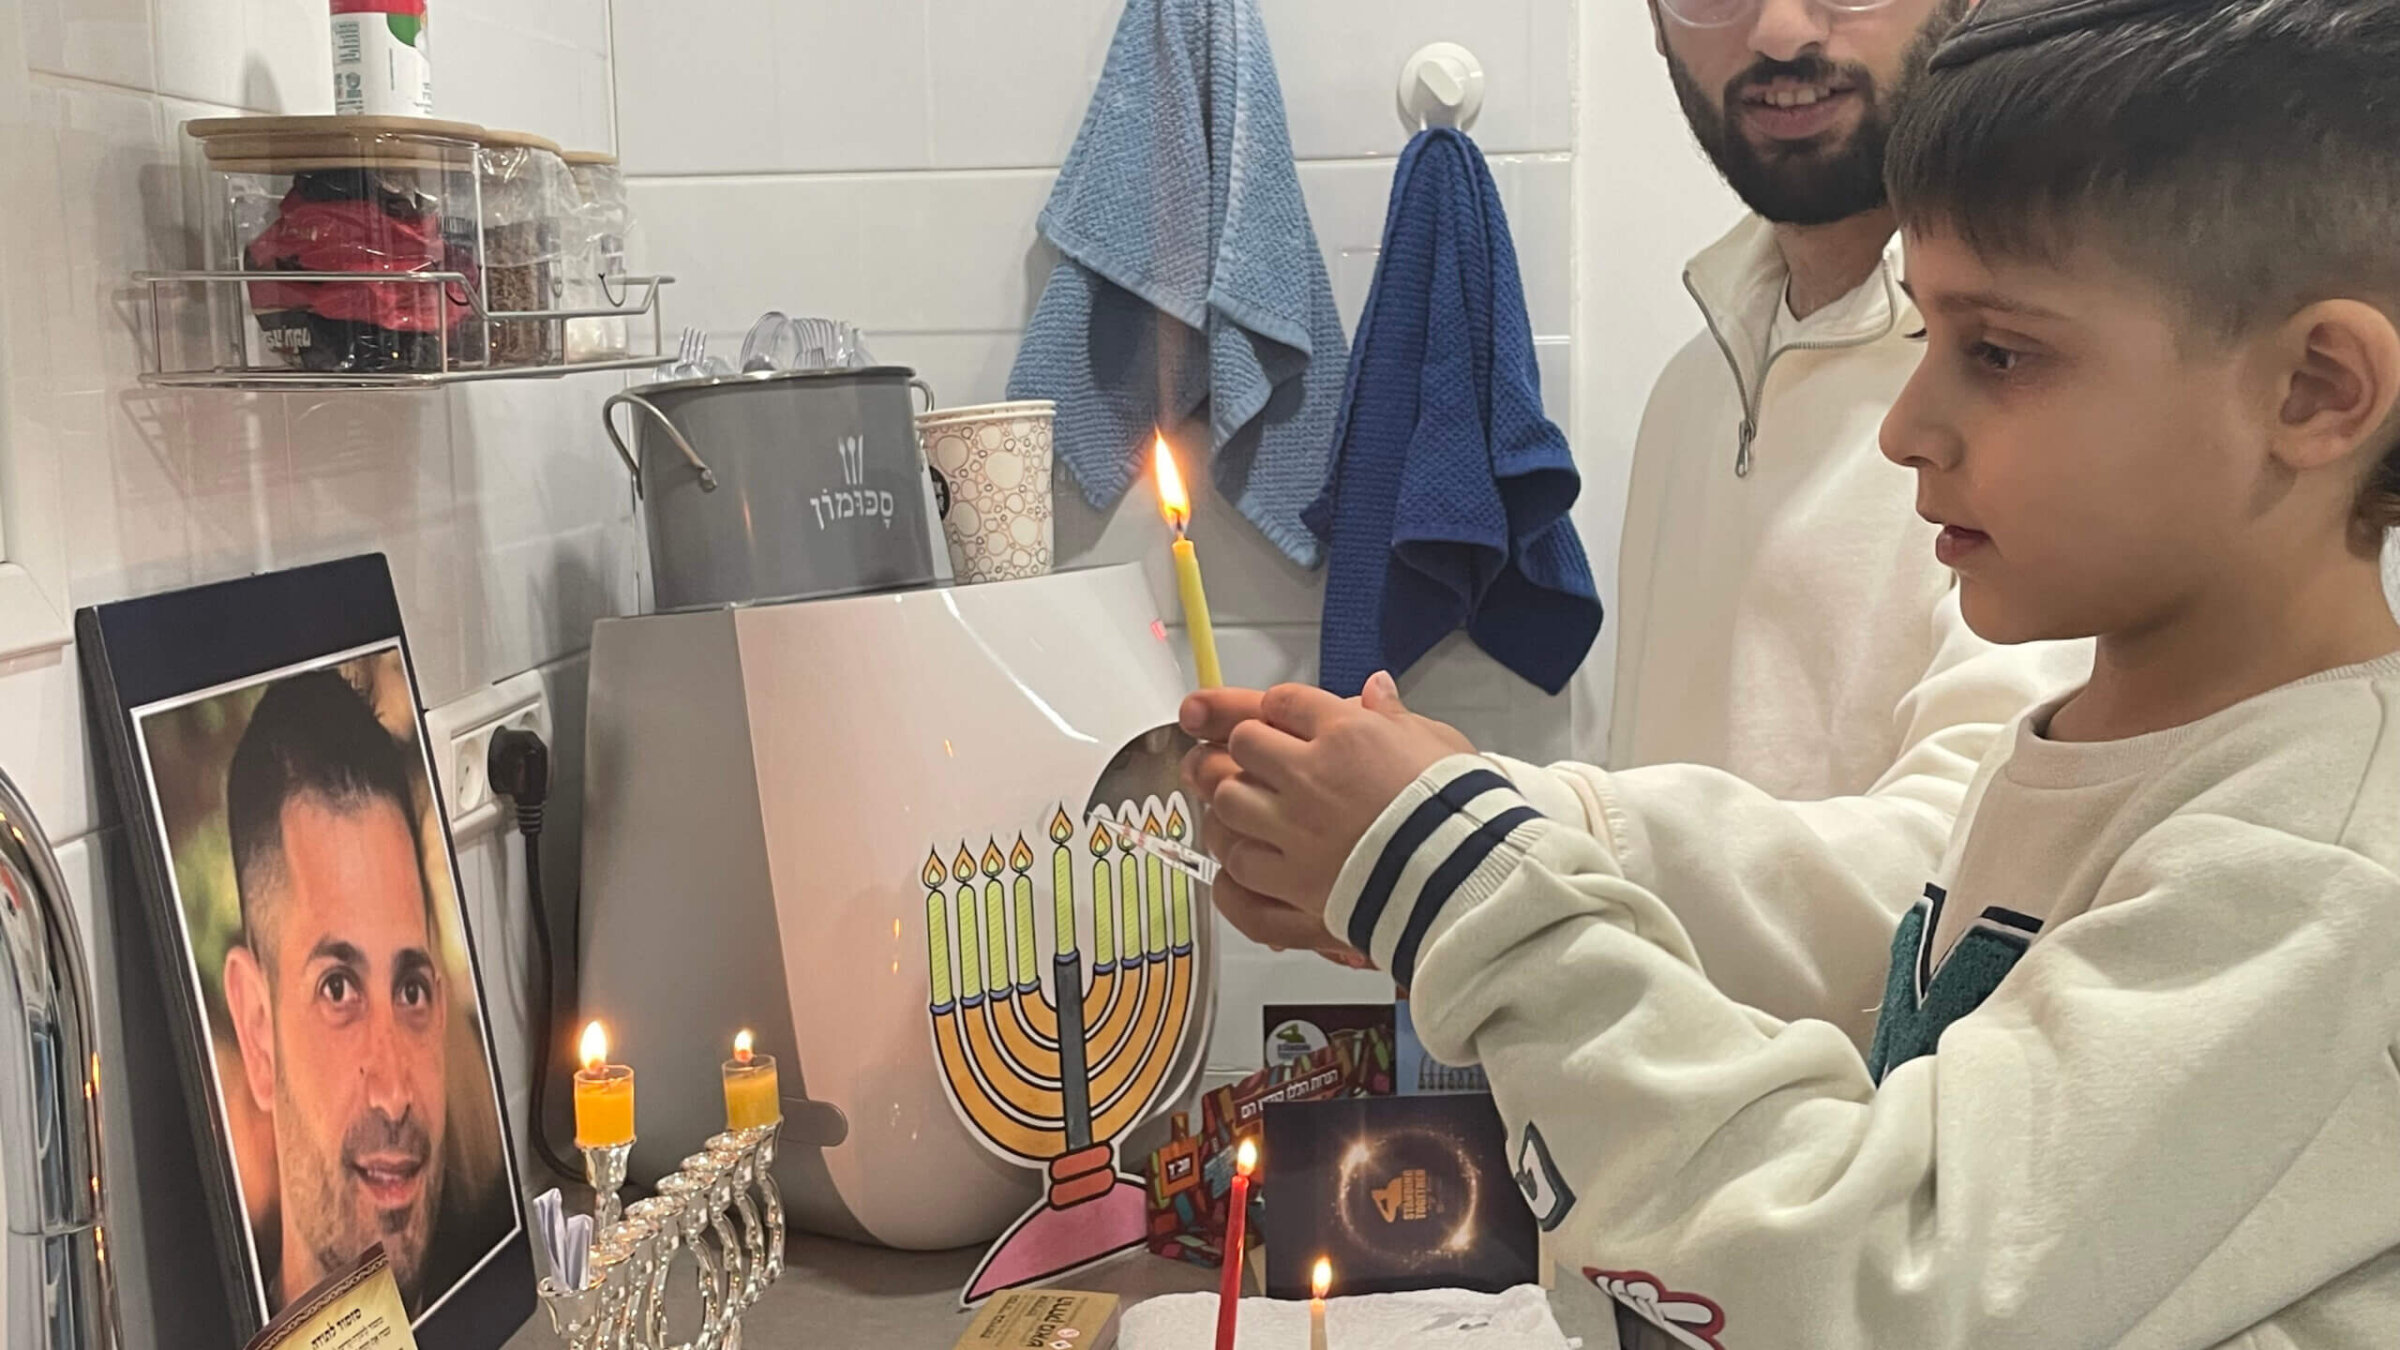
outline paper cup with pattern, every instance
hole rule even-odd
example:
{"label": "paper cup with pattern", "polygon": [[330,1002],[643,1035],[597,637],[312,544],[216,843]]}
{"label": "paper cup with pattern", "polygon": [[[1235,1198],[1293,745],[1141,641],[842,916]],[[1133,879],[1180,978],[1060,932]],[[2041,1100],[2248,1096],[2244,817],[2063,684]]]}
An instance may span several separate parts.
{"label": "paper cup with pattern", "polygon": [[1040,577],[1054,570],[1054,521],[1052,492],[1054,403],[1045,400],[1002,403],[940,410],[919,415],[917,425],[936,484],[936,495],[956,580],[965,584]]}

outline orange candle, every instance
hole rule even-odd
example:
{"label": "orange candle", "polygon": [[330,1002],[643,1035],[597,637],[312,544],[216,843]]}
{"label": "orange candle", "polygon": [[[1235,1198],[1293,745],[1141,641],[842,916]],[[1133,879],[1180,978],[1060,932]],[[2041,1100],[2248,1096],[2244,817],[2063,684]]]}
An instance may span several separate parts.
{"label": "orange candle", "polygon": [[722,1064],[723,1090],[728,1131],[739,1131],[775,1124],[782,1119],[776,1065],[773,1056],[754,1053],[752,1032],[744,1030],[736,1036],[734,1057]]}
{"label": "orange candle", "polygon": [[630,1067],[605,1063],[609,1043],[601,1023],[594,1021],[587,1028],[581,1040],[582,1069],[574,1076],[574,1108],[577,1146],[585,1148],[606,1148],[634,1141],[635,1097],[634,1073]]}
{"label": "orange candle", "polygon": [[1246,1138],[1240,1142],[1236,1157],[1236,1174],[1231,1184],[1215,1343],[1216,1350],[1231,1350],[1235,1342],[1240,1295],[1241,1273],[1246,1244],[1246,1217],[1252,1173],[1256,1167],[1257,1151],[1254,1143]]}

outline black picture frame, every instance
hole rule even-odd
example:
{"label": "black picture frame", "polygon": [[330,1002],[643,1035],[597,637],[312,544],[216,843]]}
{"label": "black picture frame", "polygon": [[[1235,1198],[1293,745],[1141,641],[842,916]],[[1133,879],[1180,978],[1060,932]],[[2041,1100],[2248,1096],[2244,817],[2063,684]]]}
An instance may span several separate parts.
{"label": "black picture frame", "polygon": [[[428,897],[427,928],[436,928],[434,853],[447,870],[448,896],[473,993],[472,1006],[497,1129],[499,1180],[508,1207],[504,1232],[488,1216],[472,1228],[465,1273],[428,1297],[412,1328],[419,1345],[496,1350],[532,1317],[537,1303],[524,1196],[485,984],[429,745],[413,662],[387,560],[374,554],[88,608],[76,613],[76,632],[92,719],[105,752],[101,773],[125,820],[141,909],[157,963],[213,1225],[215,1250],[238,1335],[247,1340],[271,1320],[270,1287],[246,1210],[213,1035],[150,761],[143,752],[143,720],[218,696],[271,686],[295,675],[374,660],[385,673],[395,652],[415,733],[415,758],[399,757],[419,795],[417,859]],[[449,1211],[428,1200],[429,1249]],[[277,1290],[286,1306],[306,1290]]]}

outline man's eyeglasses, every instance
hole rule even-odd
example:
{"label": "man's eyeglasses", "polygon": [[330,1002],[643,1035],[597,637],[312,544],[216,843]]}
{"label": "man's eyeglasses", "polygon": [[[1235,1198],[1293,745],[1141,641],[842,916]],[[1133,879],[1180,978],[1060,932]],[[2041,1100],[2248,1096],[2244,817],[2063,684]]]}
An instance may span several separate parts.
{"label": "man's eyeglasses", "polygon": [[[1659,0],[1661,7],[1668,16],[1684,26],[1702,29],[1724,28],[1749,20],[1758,13],[1763,0]],[[1811,0],[1820,8],[1838,16],[1865,14],[1890,7],[1896,0]]]}

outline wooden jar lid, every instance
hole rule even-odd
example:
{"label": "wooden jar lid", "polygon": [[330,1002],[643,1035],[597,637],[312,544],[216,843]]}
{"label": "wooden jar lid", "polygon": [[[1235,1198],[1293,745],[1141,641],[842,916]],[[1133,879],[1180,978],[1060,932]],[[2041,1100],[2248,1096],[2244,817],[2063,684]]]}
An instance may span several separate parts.
{"label": "wooden jar lid", "polygon": [[487,128],[480,133],[480,142],[488,149],[527,148],[542,151],[564,158],[565,152],[553,141],[531,133]]}
{"label": "wooden jar lid", "polygon": [[335,168],[424,168],[454,170],[470,165],[483,129],[473,124],[397,116],[295,116],[200,119],[186,124],[186,133],[201,143],[211,167],[228,172],[290,172]]}

